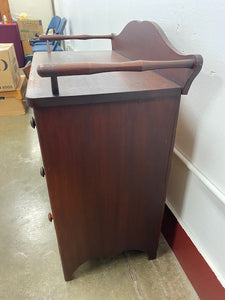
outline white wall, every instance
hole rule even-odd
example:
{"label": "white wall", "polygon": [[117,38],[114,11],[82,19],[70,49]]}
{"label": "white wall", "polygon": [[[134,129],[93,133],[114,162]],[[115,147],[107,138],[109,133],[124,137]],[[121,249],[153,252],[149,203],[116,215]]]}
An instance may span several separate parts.
{"label": "white wall", "polygon": [[[60,9],[60,13],[67,17],[69,22],[69,33],[74,34],[92,34],[119,33],[124,26],[133,19],[154,21],[160,25],[176,48],[186,54],[202,54],[204,59],[204,65],[200,74],[195,80],[190,90],[189,95],[182,98],[176,141],[176,147],[189,161],[189,170],[179,158],[174,159],[168,193],[168,204],[177,216],[185,230],[189,235],[225,287],[225,178],[225,58],[225,40],[224,36],[225,23],[224,19],[225,11],[225,4],[224,0],[211,1],[207,0],[172,1],[160,0],[155,1],[141,0],[125,0],[121,1],[97,0],[55,0]],[[96,41],[78,41],[71,45],[77,50],[110,49],[110,41]],[[200,180],[198,175],[205,180]]]}
{"label": "white wall", "polygon": [[29,19],[40,19],[42,20],[43,28],[44,32],[45,32],[50,21],[53,15],[52,9],[51,0],[40,0],[36,1],[26,0],[8,0],[12,17],[16,20],[18,19],[20,14],[23,13],[27,13]]}

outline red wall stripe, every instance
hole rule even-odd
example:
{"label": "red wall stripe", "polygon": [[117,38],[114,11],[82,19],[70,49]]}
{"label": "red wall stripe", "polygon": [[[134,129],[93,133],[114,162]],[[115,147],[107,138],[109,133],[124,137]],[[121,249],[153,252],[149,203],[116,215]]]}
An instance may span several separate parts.
{"label": "red wall stripe", "polygon": [[178,222],[175,217],[166,205],[164,216],[162,228],[162,232],[169,245],[173,251],[183,269],[193,286],[199,296],[201,300],[225,300],[225,290],[211,269],[188,236]]}

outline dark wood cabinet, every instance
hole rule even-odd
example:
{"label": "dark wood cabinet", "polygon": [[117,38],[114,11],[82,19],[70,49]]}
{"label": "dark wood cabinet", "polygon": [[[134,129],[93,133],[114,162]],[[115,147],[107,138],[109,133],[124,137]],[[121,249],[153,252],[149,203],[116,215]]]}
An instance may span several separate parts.
{"label": "dark wood cabinet", "polygon": [[[72,280],[75,269],[82,263],[91,258],[112,256],[127,250],[138,250],[145,251],[151,259],[155,258],[158,244],[164,207],[167,184],[175,135],[181,93],[187,93],[192,81],[201,69],[202,61],[201,56],[184,56],[177,53],[168,43],[158,26],[149,22],[134,22],[128,24],[120,34],[112,36],[112,51],[36,53],[32,64],[27,93],[28,104],[34,109],[35,124],[38,132],[44,167],[41,174],[46,176],[52,211],[50,218],[54,220],[65,280]],[[68,76],[68,72],[58,77],[59,95],[52,95],[51,78],[40,77],[37,72],[38,65],[47,64],[65,64],[86,62],[115,64],[134,60],[171,61],[171,68],[150,70],[141,72],[127,71],[104,72],[99,74]],[[176,61],[186,60],[187,66],[174,68]]]}

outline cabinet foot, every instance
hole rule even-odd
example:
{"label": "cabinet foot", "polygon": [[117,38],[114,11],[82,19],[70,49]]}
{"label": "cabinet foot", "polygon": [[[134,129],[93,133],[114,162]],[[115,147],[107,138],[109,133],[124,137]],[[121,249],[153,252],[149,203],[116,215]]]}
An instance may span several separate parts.
{"label": "cabinet foot", "polygon": [[148,260],[152,260],[156,258],[157,256],[157,251],[149,251],[147,252]]}
{"label": "cabinet foot", "polygon": [[65,274],[64,272],[64,277],[65,281],[69,281],[73,280],[74,277],[72,272],[72,274]]}

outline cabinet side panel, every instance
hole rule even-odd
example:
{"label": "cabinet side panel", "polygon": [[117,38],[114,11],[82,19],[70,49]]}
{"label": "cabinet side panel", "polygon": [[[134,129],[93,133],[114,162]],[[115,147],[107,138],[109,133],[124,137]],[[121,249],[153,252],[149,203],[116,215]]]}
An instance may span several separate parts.
{"label": "cabinet side panel", "polygon": [[160,230],[170,158],[174,139],[180,96],[180,94],[173,97],[156,99],[150,101],[122,102],[64,107],[36,108],[35,115],[52,209],[63,267],[66,274],[72,273],[77,266],[86,260],[95,257],[114,255],[126,250],[143,250],[153,257],[157,248]]}

